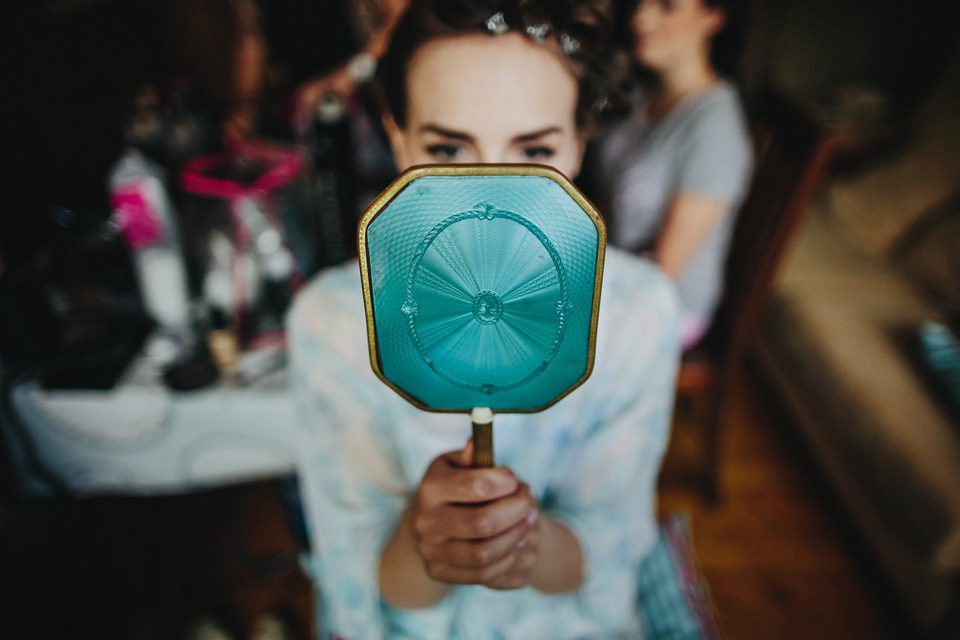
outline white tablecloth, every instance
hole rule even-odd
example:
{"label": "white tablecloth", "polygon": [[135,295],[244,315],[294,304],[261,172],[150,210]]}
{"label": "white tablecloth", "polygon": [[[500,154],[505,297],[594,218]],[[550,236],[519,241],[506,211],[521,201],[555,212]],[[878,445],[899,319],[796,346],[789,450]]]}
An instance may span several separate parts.
{"label": "white tablecloth", "polygon": [[29,462],[28,451],[67,491],[80,495],[111,493],[146,494],[184,492],[221,484],[293,473],[296,450],[305,444],[306,433],[298,426],[294,398],[285,383],[284,369],[278,370],[254,387],[230,388],[217,384],[190,392],[171,391],[162,385],[158,368],[142,358],[134,362],[115,388],[109,391],[89,390],[43,390],[36,381],[26,380],[14,386],[11,401],[21,424],[19,431],[7,433],[24,491],[29,495],[51,494],[50,486]]}

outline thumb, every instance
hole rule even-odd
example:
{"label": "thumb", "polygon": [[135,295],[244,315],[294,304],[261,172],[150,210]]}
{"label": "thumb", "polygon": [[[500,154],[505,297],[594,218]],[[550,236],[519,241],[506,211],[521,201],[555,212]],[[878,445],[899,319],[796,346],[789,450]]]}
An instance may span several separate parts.
{"label": "thumb", "polygon": [[457,453],[457,462],[460,467],[471,467],[473,464],[473,453],[474,451],[473,438],[471,437],[467,439],[464,448]]}

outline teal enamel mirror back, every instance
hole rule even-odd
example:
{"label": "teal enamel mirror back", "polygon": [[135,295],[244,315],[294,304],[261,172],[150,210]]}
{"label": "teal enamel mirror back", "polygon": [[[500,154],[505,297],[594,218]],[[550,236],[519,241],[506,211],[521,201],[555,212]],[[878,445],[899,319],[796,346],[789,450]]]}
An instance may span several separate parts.
{"label": "teal enamel mirror back", "polygon": [[413,404],[426,410],[470,412],[474,407],[488,407],[495,412],[527,412],[545,409],[581,384],[592,372],[606,236],[603,221],[586,198],[561,174],[547,167],[524,165],[417,166],[400,175],[367,210],[359,224],[358,243],[372,368],[383,381]]}

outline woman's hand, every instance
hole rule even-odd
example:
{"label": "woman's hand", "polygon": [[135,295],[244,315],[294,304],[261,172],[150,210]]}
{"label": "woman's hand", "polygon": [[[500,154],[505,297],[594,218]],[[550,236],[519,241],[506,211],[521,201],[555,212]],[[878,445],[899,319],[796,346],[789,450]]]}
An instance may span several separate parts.
{"label": "woman's hand", "polygon": [[563,525],[539,512],[537,501],[528,485],[520,481],[508,467],[470,468],[473,450],[469,440],[464,449],[439,455],[430,465],[382,554],[380,566],[380,594],[393,606],[416,609],[433,605],[445,596],[451,584],[480,584],[495,589],[515,589],[529,585],[545,594],[569,593],[578,588],[582,580],[582,556],[577,538]]}
{"label": "woman's hand", "polygon": [[417,551],[429,576],[439,582],[461,584],[481,584],[494,589],[514,589],[529,585],[539,558],[540,542],[540,519],[536,500],[529,486],[522,482],[507,467],[487,468],[471,468],[472,442],[462,450],[439,455],[429,466],[411,503],[410,516]]}
{"label": "woman's hand", "polygon": [[342,99],[346,99],[356,86],[345,67],[340,67],[325,75],[316,77],[303,82],[296,88],[293,98],[293,120],[295,129],[307,125],[311,120],[318,105],[325,95],[329,93],[335,94]]}

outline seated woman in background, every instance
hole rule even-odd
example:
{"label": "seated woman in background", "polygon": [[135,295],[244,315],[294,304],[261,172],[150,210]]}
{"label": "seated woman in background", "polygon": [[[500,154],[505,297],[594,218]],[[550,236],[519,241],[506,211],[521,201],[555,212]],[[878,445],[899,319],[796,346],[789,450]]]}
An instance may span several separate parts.
{"label": "seated woman in background", "polygon": [[[299,293],[288,319],[292,382],[300,396],[304,426],[316,441],[300,463],[301,491],[309,528],[322,638],[535,638],[642,637],[639,567],[656,542],[655,484],[669,429],[679,351],[676,333],[678,306],[670,281],[651,263],[612,248],[607,250],[593,374],[573,393],[541,413],[497,416],[497,468],[472,468],[466,416],[419,411],[383,384],[370,367],[360,275],[357,262],[325,270]],[[572,177],[578,174],[587,133],[619,103],[628,105],[606,65],[612,57],[613,8],[603,0],[542,1],[520,0],[414,0],[396,30],[378,73],[388,111],[384,118],[399,169],[422,163],[536,163],[549,165]]]}
{"label": "seated woman in background", "polygon": [[590,170],[595,197],[610,222],[610,242],[629,251],[648,253],[677,284],[681,301],[681,341],[685,349],[694,345],[707,331],[722,291],[725,260],[736,213],[749,182],[752,169],[752,151],[739,94],[729,77],[736,75],[744,9],[740,0],[633,0],[628,12],[635,61],[643,68],[632,117],[610,128],[596,144]]}

